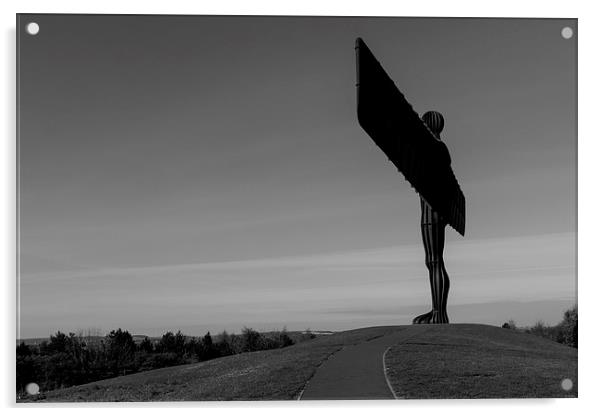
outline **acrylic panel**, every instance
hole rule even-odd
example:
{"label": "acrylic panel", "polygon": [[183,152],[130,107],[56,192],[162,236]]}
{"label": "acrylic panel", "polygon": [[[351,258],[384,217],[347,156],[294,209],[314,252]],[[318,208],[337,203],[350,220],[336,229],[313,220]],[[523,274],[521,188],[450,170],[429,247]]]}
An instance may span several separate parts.
{"label": "acrylic panel", "polygon": [[[577,397],[577,126],[577,19],[247,16],[17,14],[18,261],[17,402],[293,400]],[[356,39],[361,38],[388,78],[386,93],[363,82],[356,55]],[[361,114],[371,116],[367,130]]]}

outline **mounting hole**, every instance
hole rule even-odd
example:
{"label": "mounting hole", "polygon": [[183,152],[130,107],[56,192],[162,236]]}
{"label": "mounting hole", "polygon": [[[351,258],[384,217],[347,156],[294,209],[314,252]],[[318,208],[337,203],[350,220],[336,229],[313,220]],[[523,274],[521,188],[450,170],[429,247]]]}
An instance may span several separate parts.
{"label": "mounting hole", "polygon": [[26,392],[30,395],[35,395],[39,394],[39,387],[37,383],[30,383],[26,385]]}
{"label": "mounting hole", "polygon": [[38,34],[40,29],[39,25],[35,22],[31,22],[26,25],[26,32],[31,35],[34,36]]}
{"label": "mounting hole", "polygon": [[565,27],[561,30],[561,34],[564,39],[568,39],[572,38],[573,34],[573,31],[571,27]]}
{"label": "mounting hole", "polygon": [[568,391],[572,390],[573,386],[573,383],[571,379],[567,378],[566,378],[562,380],[561,385],[561,386],[563,390]]}

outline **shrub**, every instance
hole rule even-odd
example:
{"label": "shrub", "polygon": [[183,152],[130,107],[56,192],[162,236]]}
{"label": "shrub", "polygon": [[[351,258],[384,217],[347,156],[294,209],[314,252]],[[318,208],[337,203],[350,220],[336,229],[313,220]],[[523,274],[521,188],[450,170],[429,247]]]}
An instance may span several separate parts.
{"label": "shrub", "polygon": [[153,352],[154,348],[153,344],[148,337],[145,337],[138,346],[138,350],[142,352],[144,352],[148,354]]}
{"label": "shrub", "polygon": [[258,332],[251,328],[245,327],[242,330],[242,352],[249,352],[256,351],[264,349],[265,344],[265,340],[263,336]]}
{"label": "shrub", "polygon": [[49,354],[60,353],[64,353],[67,349],[68,339],[67,335],[60,331],[56,331],[58,332],[54,335],[50,335],[50,342],[44,344],[45,353]]}
{"label": "shrub", "polygon": [[293,340],[291,338],[286,331],[287,330],[283,330],[279,335],[279,340],[280,348],[283,348],[294,344]]}
{"label": "shrub", "polygon": [[[566,345],[576,348],[578,343],[577,336],[578,319],[577,306],[575,306],[564,312],[563,319],[559,324],[551,326],[545,325],[542,321],[538,321],[534,326],[521,329],[524,332],[547,338]],[[511,321],[509,323],[505,323],[502,327],[506,328]]]}
{"label": "shrub", "polygon": [[211,359],[219,356],[216,347],[213,343],[213,339],[209,331],[202,339],[200,351],[201,351],[201,355],[200,360],[202,361]]}
{"label": "shrub", "polygon": [[35,362],[35,358],[30,355],[23,355],[17,354],[16,365],[16,377],[17,391],[24,391],[27,384],[36,380]]}
{"label": "shrub", "polygon": [[107,336],[107,356],[110,366],[116,375],[120,373],[125,374],[126,370],[132,367],[136,346],[131,335],[128,331],[122,331],[120,327],[117,331],[113,330]]}
{"label": "shrub", "polygon": [[563,320],[561,322],[558,326],[559,328],[556,340],[561,343],[577,348],[578,344],[577,336],[578,316],[577,306],[575,305],[574,307],[564,312]]}
{"label": "shrub", "polygon": [[157,346],[156,351],[164,353],[174,353],[182,358],[185,352],[186,337],[179,330],[175,335],[170,331],[169,331],[163,335]]}
{"label": "shrub", "polygon": [[218,337],[218,341],[215,345],[214,348],[216,355],[220,357],[223,356],[233,355],[235,353],[231,343],[231,336],[224,330]]}
{"label": "shrub", "polygon": [[144,371],[182,364],[181,357],[174,353],[168,352],[164,353],[145,354],[140,356],[137,363],[138,371]]}
{"label": "shrub", "polygon": [[32,354],[31,348],[22,341],[17,347],[16,352],[17,357],[21,356],[22,357],[29,356],[33,355]]}

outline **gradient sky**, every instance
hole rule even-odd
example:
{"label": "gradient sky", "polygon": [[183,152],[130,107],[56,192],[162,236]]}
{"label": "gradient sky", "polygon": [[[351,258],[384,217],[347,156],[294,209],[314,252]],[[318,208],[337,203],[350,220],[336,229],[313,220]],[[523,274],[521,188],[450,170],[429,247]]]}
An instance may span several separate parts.
{"label": "gradient sky", "polygon": [[[182,328],[193,334],[205,330],[236,330],[245,325],[260,328],[335,329],[410,322],[413,315],[426,311],[430,297],[419,231],[419,198],[356,122],[354,38],[362,37],[418,113],[434,108],[446,116],[442,137],[451,152],[453,168],[467,198],[466,238],[447,228],[446,262],[451,276],[450,311],[452,321],[501,323],[513,317],[519,324],[560,321],[562,309],[576,302],[576,36],[567,40],[559,34],[566,25],[577,31],[575,19],[474,19],[133,16],[22,15],[19,23],[20,233],[20,329],[22,337],[45,336],[56,330],[121,327],[150,334]],[[33,19],[41,25],[38,36],[25,35],[23,26]]]}

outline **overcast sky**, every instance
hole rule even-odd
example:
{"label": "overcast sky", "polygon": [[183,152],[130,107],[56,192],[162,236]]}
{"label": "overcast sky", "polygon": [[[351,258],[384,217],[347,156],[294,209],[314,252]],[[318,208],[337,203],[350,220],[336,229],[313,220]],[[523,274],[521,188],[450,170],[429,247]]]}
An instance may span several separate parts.
{"label": "overcast sky", "polygon": [[[419,198],[358,124],[355,111],[355,37],[362,37],[418,113],[435,108],[447,119],[442,137],[451,152],[452,166],[467,198],[466,238],[447,228],[446,260],[451,279],[450,320],[499,324],[511,318],[528,325],[540,318],[554,323],[575,300],[576,162],[576,20],[462,19],[67,16],[21,16],[19,53],[20,203],[20,336],[47,336],[51,331],[95,327],[157,334],[166,329],[196,331],[240,328],[244,325],[270,329],[287,325],[289,329],[339,329],[407,322],[431,305],[420,237]],[[38,36],[25,35],[23,26],[34,19],[41,26]],[[570,40],[560,35],[563,27],[572,27],[575,34]]]}

